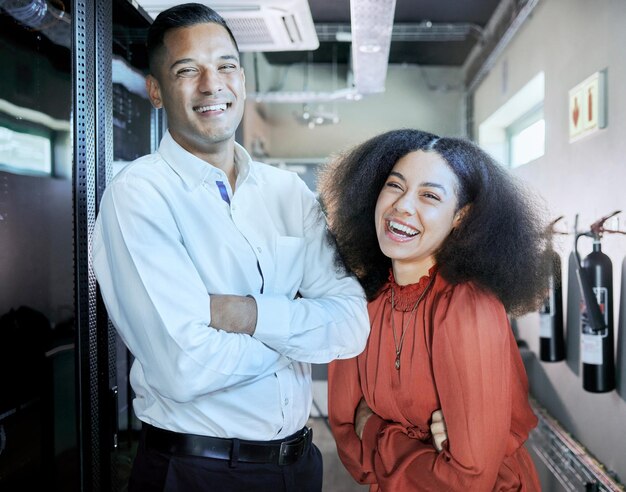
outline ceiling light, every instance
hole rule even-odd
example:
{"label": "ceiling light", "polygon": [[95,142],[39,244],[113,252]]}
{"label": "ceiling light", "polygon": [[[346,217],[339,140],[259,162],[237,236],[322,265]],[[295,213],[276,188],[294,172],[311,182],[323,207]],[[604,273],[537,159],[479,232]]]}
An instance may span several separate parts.
{"label": "ceiling light", "polygon": [[381,46],[377,44],[373,43],[369,43],[371,44],[365,44],[358,46],[358,50],[363,53],[376,53],[380,51],[381,50]]}

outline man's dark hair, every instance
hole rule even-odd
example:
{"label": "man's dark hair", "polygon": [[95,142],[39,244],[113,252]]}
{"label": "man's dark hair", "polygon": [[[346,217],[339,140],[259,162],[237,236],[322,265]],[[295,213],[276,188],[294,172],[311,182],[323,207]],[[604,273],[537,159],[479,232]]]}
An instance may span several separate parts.
{"label": "man's dark hair", "polygon": [[214,23],[220,25],[226,29],[237,51],[239,51],[238,45],[230,29],[227,25],[225,20],[216,12],[206,5],[195,3],[185,3],[170,8],[161,12],[156,18],[149,28],[147,38],[147,50],[150,74],[156,75],[156,60],[159,52],[163,46],[165,34],[170,30],[205,23]]}

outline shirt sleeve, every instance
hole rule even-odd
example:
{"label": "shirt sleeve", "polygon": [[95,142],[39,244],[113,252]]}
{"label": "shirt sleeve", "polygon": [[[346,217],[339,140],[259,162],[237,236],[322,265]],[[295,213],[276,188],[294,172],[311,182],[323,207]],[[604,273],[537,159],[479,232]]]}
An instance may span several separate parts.
{"label": "shirt sleeve", "polygon": [[511,422],[511,357],[506,330],[510,330],[504,308],[497,300],[469,286],[458,286],[446,306],[439,308],[435,315],[432,351],[432,362],[436,385],[448,432],[448,446],[439,454],[431,444],[415,439],[400,424],[391,424],[382,429],[378,437],[378,445],[374,460],[376,479],[382,490],[391,490],[401,492],[416,490],[437,491],[493,490],[506,452]]}
{"label": "shirt sleeve", "polygon": [[[254,336],[285,356],[301,362],[326,363],[332,360],[352,357],[361,353],[366,343],[369,332],[369,321],[364,293],[358,281],[352,276],[339,271],[335,263],[335,250],[329,243],[326,232],[326,222],[318,202],[302,181],[298,179],[303,205],[303,223],[304,273],[298,289],[301,298],[291,299],[281,295],[254,294],[258,310],[256,330]],[[277,257],[277,261],[285,260]]]}
{"label": "shirt sleeve", "polygon": [[359,374],[356,358],[330,362],[328,373],[328,389],[329,421],[340,459],[348,471],[357,482],[364,484],[376,483],[377,479],[374,472],[374,461],[379,433],[386,424],[384,420],[374,414],[367,420],[361,440],[355,432],[355,411],[363,395],[359,382]]}
{"label": "shirt sleeve", "polygon": [[93,239],[93,266],[109,316],[126,344],[143,367],[147,383],[164,397],[180,402],[190,401],[198,396],[261,378],[288,365],[290,361],[256,339],[246,335],[232,334],[210,328],[210,297],[183,243],[174,217],[167,202],[152,185],[132,176],[122,176],[108,187],[103,197]]}

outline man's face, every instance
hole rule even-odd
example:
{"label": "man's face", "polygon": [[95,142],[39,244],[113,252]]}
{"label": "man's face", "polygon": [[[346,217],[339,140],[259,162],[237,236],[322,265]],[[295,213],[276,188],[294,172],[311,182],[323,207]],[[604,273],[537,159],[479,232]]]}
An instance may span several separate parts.
{"label": "man's face", "polygon": [[156,108],[165,107],[169,130],[174,139],[186,150],[199,156],[220,151],[224,145],[234,140],[235,131],[242,118],[245,99],[245,79],[236,48],[224,27],[214,23],[204,23],[168,31],[164,38],[164,45],[158,55],[154,76],[148,76],[147,85],[150,101]]}

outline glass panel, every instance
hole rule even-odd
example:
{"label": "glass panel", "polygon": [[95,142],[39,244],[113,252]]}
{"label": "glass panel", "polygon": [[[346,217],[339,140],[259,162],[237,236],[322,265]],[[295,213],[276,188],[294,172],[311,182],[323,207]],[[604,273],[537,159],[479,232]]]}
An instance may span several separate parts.
{"label": "glass panel", "polygon": [[4,62],[0,79],[0,389],[0,490],[78,490],[78,464],[75,390],[72,159],[71,141],[71,30],[69,6],[60,1],[30,0],[0,1],[0,58]]}
{"label": "glass panel", "polygon": [[[126,0],[113,1],[113,49],[112,68],[113,90],[113,165],[109,178],[114,177],[118,172],[135,159],[151,152],[153,111],[145,87],[145,75],[147,71],[147,61],[145,49],[145,40],[150,19],[135,8]],[[133,393],[129,383],[129,373],[132,362],[132,356],[118,336],[116,347],[116,369],[118,393],[118,418],[119,432],[117,454],[119,491],[125,490],[135,453],[141,426],[132,409]]]}
{"label": "glass panel", "polygon": [[52,170],[51,153],[52,144],[51,139],[48,135],[35,135],[25,131],[14,131],[4,126],[0,126],[0,167],[12,172],[26,174],[37,174],[50,175]]}
{"label": "glass panel", "polygon": [[545,120],[541,119],[527,126],[522,130],[511,136],[511,167],[516,167],[527,163],[544,155],[545,143]]}

